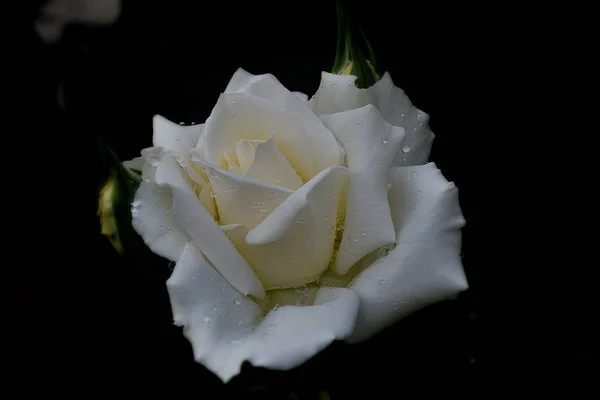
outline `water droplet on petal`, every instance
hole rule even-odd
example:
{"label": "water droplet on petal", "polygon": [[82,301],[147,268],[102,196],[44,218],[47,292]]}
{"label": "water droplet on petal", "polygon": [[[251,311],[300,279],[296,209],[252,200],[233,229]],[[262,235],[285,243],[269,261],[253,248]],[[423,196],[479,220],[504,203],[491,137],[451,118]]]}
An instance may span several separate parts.
{"label": "water droplet on petal", "polygon": [[235,299],[234,302],[235,305],[239,305],[241,304],[241,300],[237,299]]}
{"label": "water droplet on petal", "polygon": [[383,138],[381,142],[384,144],[387,144],[388,142],[388,140],[384,138],[384,140]]}
{"label": "water droplet on petal", "polygon": [[180,126],[184,126],[186,124],[184,122],[180,122],[179,124]]}
{"label": "water droplet on petal", "polygon": [[410,152],[411,151],[411,147],[408,145],[403,145],[402,147],[402,151],[406,153]]}
{"label": "water droplet on petal", "polygon": [[332,86],[335,90],[337,88],[337,84],[333,84]]}
{"label": "water droplet on petal", "polygon": [[160,160],[159,158],[155,156],[150,156],[148,160],[149,164],[154,167],[158,166],[160,164]]}
{"label": "water droplet on petal", "polygon": [[216,306],[215,306],[211,309],[214,311],[218,311],[219,308]]}
{"label": "water droplet on petal", "polygon": [[138,199],[137,199],[133,201],[132,204],[133,207],[139,207],[142,203],[142,201]]}
{"label": "water droplet on petal", "polygon": [[295,291],[300,294],[304,294],[308,293],[309,290],[307,286],[305,285],[295,288]]}
{"label": "water droplet on petal", "polygon": [[204,316],[203,319],[205,323],[207,323],[211,321],[211,317],[208,316]]}

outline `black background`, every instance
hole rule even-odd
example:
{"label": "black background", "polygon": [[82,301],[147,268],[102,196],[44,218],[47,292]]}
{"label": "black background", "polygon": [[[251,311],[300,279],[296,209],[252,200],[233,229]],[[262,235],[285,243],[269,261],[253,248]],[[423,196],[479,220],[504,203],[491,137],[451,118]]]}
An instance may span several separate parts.
{"label": "black background", "polygon": [[[489,55],[501,46],[485,27],[496,11],[454,6],[373,2],[341,2],[352,20],[363,27],[383,65],[416,106],[431,115],[430,124],[436,135],[430,159],[460,188],[460,201],[467,223],[463,231],[463,261],[471,288],[455,301],[438,304],[407,318],[364,344],[349,346],[338,342],[296,370],[283,373],[244,366],[243,373],[226,386],[192,359],[191,348],[177,327],[173,327],[164,282],[170,271],[161,260],[122,261],[100,234],[96,217],[98,185],[103,173],[95,139],[102,136],[121,159],[131,159],[151,143],[151,117],[158,113],[176,122],[203,123],[238,66],[254,74],[273,73],[287,88],[313,95],[319,84],[321,71],[332,68],[336,42],[336,6],[334,1],[308,1],[297,3],[149,1],[125,0],[120,20],[110,28],[70,27],[57,45],[43,45],[30,27],[38,1],[22,11],[13,82],[18,88],[12,102],[26,128],[18,139],[39,150],[40,165],[35,173],[45,178],[40,188],[22,192],[21,205],[31,208],[32,220],[44,217],[47,248],[40,247],[35,269],[41,285],[32,285],[31,270],[15,270],[8,297],[16,340],[25,345],[19,348],[14,368],[28,376],[40,371],[43,385],[65,391],[84,389],[82,393],[147,393],[174,398],[184,395],[205,398],[227,395],[238,398],[284,398],[292,391],[308,398],[319,390],[329,390],[333,399],[372,397],[411,398],[436,394],[481,398],[504,391],[530,397],[557,384],[541,378],[544,361],[564,356],[539,344],[543,341],[526,311],[517,312],[508,320],[509,329],[493,332],[499,320],[489,321],[482,296],[485,277],[502,279],[503,271],[490,247],[497,238],[488,232],[503,229],[489,200],[494,194],[485,188],[486,170],[481,169],[497,143],[491,135],[499,119],[486,117],[495,105],[489,93],[498,93],[498,59]],[[573,342],[568,366],[577,375],[587,364],[584,346]],[[61,110],[56,99],[58,86],[62,84],[66,108]],[[270,390],[249,392],[248,387],[266,385]],[[40,195],[48,206],[38,207]]]}

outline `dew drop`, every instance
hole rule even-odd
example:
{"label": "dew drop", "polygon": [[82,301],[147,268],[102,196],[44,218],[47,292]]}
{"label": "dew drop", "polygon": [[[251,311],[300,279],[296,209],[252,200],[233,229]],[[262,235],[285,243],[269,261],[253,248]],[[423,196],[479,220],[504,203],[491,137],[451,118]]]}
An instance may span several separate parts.
{"label": "dew drop", "polygon": [[239,321],[238,322],[238,326],[242,325],[243,323],[243,321],[241,320]]}
{"label": "dew drop", "polygon": [[241,300],[237,299],[235,299],[234,302],[234,304],[239,306],[241,304]]}
{"label": "dew drop", "polygon": [[180,126],[184,126],[186,124],[184,122],[180,122],[179,124]]}
{"label": "dew drop", "polygon": [[142,203],[142,201],[138,199],[137,199],[133,201],[132,204],[133,207],[139,207]]}
{"label": "dew drop", "polygon": [[268,330],[271,331],[275,329],[275,325],[272,324],[268,326]]}
{"label": "dew drop", "polygon": [[218,311],[220,309],[216,306],[215,306],[211,309],[214,311]]}
{"label": "dew drop", "polygon": [[236,339],[235,339],[231,341],[232,346],[233,345],[237,345],[241,343],[241,341]]}
{"label": "dew drop", "polygon": [[175,269],[176,263],[175,261],[170,261],[172,262],[169,262],[168,266],[169,270],[173,271],[174,267]]}
{"label": "dew drop", "polygon": [[203,319],[205,323],[207,323],[211,321],[211,317],[208,316],[204,316]]}
{"label": "dew drop", "polygon": [[148,161],[151,166],[155,167],[159,165],[160,164],[160,160],[159,158],[155,156],[151,156]]}
{"label": "dew drop", "polygon": [[366,232],[363,231],[361,234],[362,236],[366,236]]}
{"label": "dew drop", "polygon": [[307,294],[309,290],[307,286],[305,285],[295,288],[295,291],[300,294]]}
{"label": "dew drop", "polygon": [[231,104],[235,104],[236,101],[235,100],[231,100]]}
{"label": "dew drop", "polygon": [[357,123],[357,128],[360,129],[362,128],[362,124],[361,123]]}
{"label": "dew drop", "polygon": [[381,142],[384,144],[387,144],[388,142],[388,140],[384,138],[384,140],[383,138]]}
{"label": "dew drop", "polygon": [[353,240],[354,243],[357,243],[358,241],[357,237],[356,239],[355,237]]}
{"label": "dew drop", "polygon": [[332,86],[335,90],[337,88],[337,84],[333,84]]}
{"label": "dew drop", "polygon": [[403,145],[402,147],[402,151],[406,153],[409,153],[411,151],[411,147],[408,145]]}
{"label": "dew drop", "polygon": [[325,222],[328,222],[329,221],[329,217],[327,216],[324,217]]}

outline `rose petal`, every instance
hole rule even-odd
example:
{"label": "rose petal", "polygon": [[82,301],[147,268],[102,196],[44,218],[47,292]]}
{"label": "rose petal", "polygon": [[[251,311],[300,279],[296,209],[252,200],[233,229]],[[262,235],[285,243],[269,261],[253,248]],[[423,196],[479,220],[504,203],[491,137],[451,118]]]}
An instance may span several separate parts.
{"label": "rose petal", "polygon": [[346,161],[349,171],[349,181],[346,202],[345,230],[333,268],[334,272],[343,275],[361,258],[375,249],[395,243],[395,234],[387,196],[388,187],[387,174],[390,168],[404,137],[404,129],[389,124],[382,117],[375,106],[369,105],[360,108],[335,114],[321,116],[323,123],[336,137],[347,153]]}
{"label": "rose petal", "polygon": [[255,156],[255,148],[250,141],[246,140],[241,140],[234,143],[235,150],[239,166],[241,171],[246,171],[250,166]]}
{"label": "rose petal", "polygon": [[189,126],[182,126],[171,121],[159,115],[155,115],[153,119],[153,142],[154,146],[161,146],[167,151],[175,153],[177,159],[183,166],[190,149],[196,147],[204,128],[204,124],[193,125]]}
{"label": "rose petal", "polygon": [[286,88],[271,74],[252,75],[240,67],[234,74],[229,83],[224,93],[247,93],[255,96],[264,98],[274,102],[288,101],[293,94]]}
{"label": "rose petal", "polygon": [[254,366],[285,370],[298,366],[326,347],[335,339],[343,339],[352,331],[358,308],[358,296],[353,291],[346,289],[320,288],[313,306],[298,307],[294,306],[284,306],[272,311],[263,319],[260,307],[249,298],[242,295],[233,288],[213,269],[193,246],[188,245],[167,282],[175,324],[184,326],[184,334],[191,343],[195,360],[205,366],[226,382],[239,373],[243,362],[247,360]]}
{"label": "rose petal", "polygon": [[252,163],[244,175],[244,176],[285,188],[295,190],[302,186],[302,182],[300,178],[286,159],[278,150],[274,140],[272,138],[267,141],[257,146]]}
{"label": "rose petal", "polygon": [[222,94],[205,125],[203,148],[203,159],[220,168],[226,168],[227,164],[224,154],[227,149],[232,148],[237,141],[254,139],[266,141],[273,137],[278,148],[305,182],[327,167],[341,164],[343,159],[343,151],[333,136],[304,103],[296,100],[290,100],[286,102],[275,102],[247,93],[235,93],[231,94]]}
{"label": "rose petal", "polygon": [[[172,261],[178,260],[187,242],[191,240],[187,234],[172,218],[172,203],[171,188],[156,185],[154,178],[156,167],[146,162],[143,168],[143,179],[134,197],[132,204],[132,226],[142,238],[147,246],[155,253]],[[160,157],[161,148],[152,157]],[[150,155],[141,158],[146,160]]]}
{"label": "rose petal", "polygon": [[259,298],[265,297],[262,285],[249,265],[242,257],[209,214],[196,196],[183,176],[180,168],[170,154],[164,154],[156,170],[155,179],[158,185],[170,187],[172,191],[173,202],[172,209],[172,218],[189,236],[216,269],[231,285],[244,294],[250,294]]}
{"label": "rose petal", "polygon": [[337,207],[340,192],[346,178],[346,169],[342,167],[330,167],[291,195],[262,222],[255,228],[251,230],[241,225],[231,225],[222,227],[234,245],[253,268],[266,290],[297,287],[316,281],[327,268],[333,254],[335,234]]}
{"label": "rose petal", "polygon": [[202,165],[207,174],[214,192],[221,225],[236,224],[241,224],[249,228],[253,228],[261,222],[291,194],[291,190],[261,182],[232,173],[216,167],[203,160],[194,149],[191,154],[192,161]]}
{"label": "rose petal", "polygon": [[308,101],[309,106],[313,109],[316,115],[329,114],[355,109],[370,104],[375,105],[386,121],[392,125],[404,127],[406,136],[402,148],[394,161],[394,165],[417,165],[426,163],[430,152],[432,143],[435,136],[428,125],[429,116],[414,106],[403,90],[395,86],[389,73],[385,73],[381,79],[368,89],[358,89],[354,83],[356,77],[352,75],[339,75],[323,72],[321,84],[314,98]]}
{"label": "rose petal", "polygon": [[394,249],[357,276],[349,287],[361,296],[360,310],[355,330],[348,341],[354,343],[364,340],[404,317],[430,304],[451,298],[468,288],[460,257],[461,239],[461,228],[465,222],[459,205],[457,188],[446,180],[433,162],[422,166],[392,168],[389,175],[392,186],[389,195],[393,218],[397,233],[397,243]]}

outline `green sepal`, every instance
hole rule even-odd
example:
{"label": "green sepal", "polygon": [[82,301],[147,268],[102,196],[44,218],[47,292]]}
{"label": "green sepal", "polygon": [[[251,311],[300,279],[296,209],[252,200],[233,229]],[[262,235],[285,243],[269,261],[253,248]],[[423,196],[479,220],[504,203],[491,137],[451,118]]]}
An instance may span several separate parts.
{"label": "green sepal", "polygon": [[98,146],[103,164],[102,171],[104,176],[101,181],[98,193],[98,214],[102,235],[106,236],[110,243],[121,256],[139,251],[145,247],[142,240],[132,226],[131,205],[137,190],[142,180],[140,172],[127,168],[103,140],[99,138]]}

